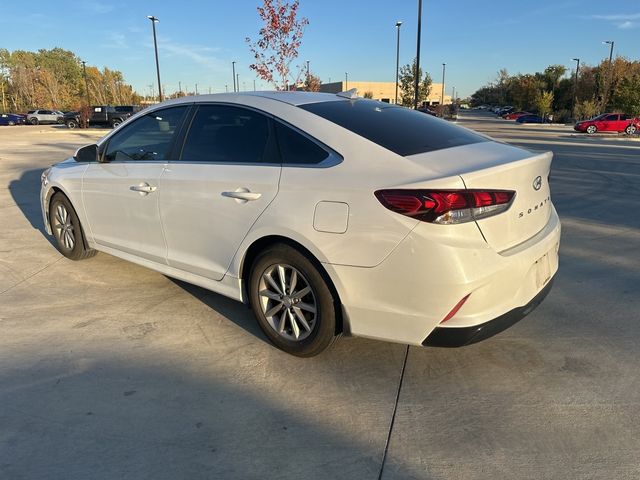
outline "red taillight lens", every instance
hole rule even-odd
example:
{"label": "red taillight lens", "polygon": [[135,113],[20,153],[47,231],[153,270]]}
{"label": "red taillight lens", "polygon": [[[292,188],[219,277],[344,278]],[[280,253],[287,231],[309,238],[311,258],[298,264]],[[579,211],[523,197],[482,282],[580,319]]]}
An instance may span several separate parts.
{"label": "red taillight lens", "polygon": [[432,223],[447,224],[462,223],[488,217],[506,211],[509,207],[515,195],[515,191],[493,190],[432,190],[394,189],[376,191],[375,195],[384,206],[392,211],[424,221]]}

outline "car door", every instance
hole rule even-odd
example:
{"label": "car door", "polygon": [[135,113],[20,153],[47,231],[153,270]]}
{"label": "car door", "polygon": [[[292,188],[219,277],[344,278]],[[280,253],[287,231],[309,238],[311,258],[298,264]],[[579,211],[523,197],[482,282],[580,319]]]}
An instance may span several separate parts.
{"label": "car door", "polygon": [[38,120],[42,123],[51,123],[52,119],[53,116],[51,111],[49,110],[41,110],[39,111],[40,115],[40,120]]}
{"label": "car door", "polygon": [[602,124],[598,128],[598,130],[603,131],[617,131],[619,116],[618,114],[611,114],[605,116],[600,123]]}
{"label": "car door", "polygon": [[153,111],[113,134],[101,150],[101,162],[89,165],[84,174],[83,183],[83,201],[92,235],[96,243],[160,263],[166,263],[166,244],[163,237],[158,208],[158,181],[164,167],[171,158],[177,133],[190,106],[182,105]]}
{"label": "car door", "polygon": [[210,279],[221,280],[228,268],[238,247],[254,223],[277,194],[281,167],[273,133],[272,119],[262,113],[242,107],[220,104],[203,104],[197,107],[185,138],[179,161],[171,161],[161,176],[159,184],[160,213],[168,249],[167,260],[169,265]]}
{"label": "car door", "polygon": [[618,132],[624,132],[627,127],[631,124],[632,119],[631,115],[621,114],[618,122],[617,129]]}

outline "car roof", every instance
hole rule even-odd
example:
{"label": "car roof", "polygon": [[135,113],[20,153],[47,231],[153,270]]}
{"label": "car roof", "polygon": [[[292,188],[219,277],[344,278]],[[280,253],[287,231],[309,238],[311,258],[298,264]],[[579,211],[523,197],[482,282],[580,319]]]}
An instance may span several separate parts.
{"label": "car roof", "polygon": [[339,96],[336,94],[326,93],[295,91],[257,91],[253,92],[223,93],[181,97],[162,103],[165,104],[172,104],[191,103],[195,101],[201,102],[214,101],[218,102],[227,100],[237,102],[239,97],[258,97],[286,103],[294,106],[333,101],[348,101],[348,98]]}

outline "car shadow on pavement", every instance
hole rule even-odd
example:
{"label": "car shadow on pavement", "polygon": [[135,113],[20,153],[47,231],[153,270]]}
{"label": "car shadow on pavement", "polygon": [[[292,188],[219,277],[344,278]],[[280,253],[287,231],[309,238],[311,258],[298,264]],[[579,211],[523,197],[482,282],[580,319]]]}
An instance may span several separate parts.
{"label": "car shadow on pavement", "polygon": [[249,307],[237,301],[206,289],[186,282],[169,277],[166,277],[172,282],[214,311],[222,315],[253,336],[270,345],[270,343],[258,325]]}
{"label": "car shadow on pavement", "polygon": [[20,178],[10,181],[8,189],[15,203],[29,222],[33,228],[41,232],[44,237],[53,245],[55,245],[51,236],[47,234],[44,226],[43,221],[40,203],[40,179],[43,169],[34,169],[23,172]]}
{"label": "car shadow on pavement", "polygon": [[[366,393],[378,395],[377,387],[357,378],[358,368],[365,369],[367,364],[354,359],[340,370],[331,370],[319,362],[307,368],[286,368],[293,363],[303,363],[301,359],[271,358],[263,360],[276,367],[269,375],[271,384],[263,384],[259,372],[237,367],[232,358],[213,357],[210,363],[196,356],[196,368],[168,356],[154,355],[152,365],[129,358],[118,358],[107,351],[86,349],[86,360],[79,363],[56,357],[29,367],[42,352],[25,352],[16,356],[24,361],[6,365],[15,375],[5,375],[0,385],[3,406],[0,417],[7,443],[0,451],[0,477],[5,478],[56,478],[75,479],[152,478],[156,480],[225,478],[230,479],[334,479],[377,478],[388,420],[386,415],[376,418],[376,411],[390,413],[386,398],[377,399],[377,408],[354,416],[347,407],[338,412],[327,410],[322,404],[326,397],[324,381],[334,385],[331,398],[335,401],[372,404]],[[298,380],[292,388],[303,388],[304,394],[278,391],[278,385],[287,383],[287,376]],[[397,478],[419,478],[410,466],[402,466]],[[363,388],[361,393],[349,392],[354,382]],[[235,368],[235,378],[225,370]],[[246,356],[239,355],[241,360],[250,361]]]}

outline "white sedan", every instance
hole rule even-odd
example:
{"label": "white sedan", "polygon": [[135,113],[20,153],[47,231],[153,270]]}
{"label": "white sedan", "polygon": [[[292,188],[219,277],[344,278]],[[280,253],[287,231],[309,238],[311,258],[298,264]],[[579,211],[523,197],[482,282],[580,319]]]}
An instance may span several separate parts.
{"label": "white sedan", "polygon": [[484,339],[514,324],[539,304],[550,289],[557,268],[561,224],[551,201],[548,179],[553,154],[531,152],[494,141],[482,135],[410,109],[355,97],[353,93],[258,92],[187,97],[168,101],[138,113],[94,145],[83,146],[74,156],[42,173],[41,205],[47,231],[54,235],[60,253],[73,260],[82,259],[102,251],[250,304],[264,333],[277,347],[297,356],[320,354],[341,333],[416,345],[461,346]]}

